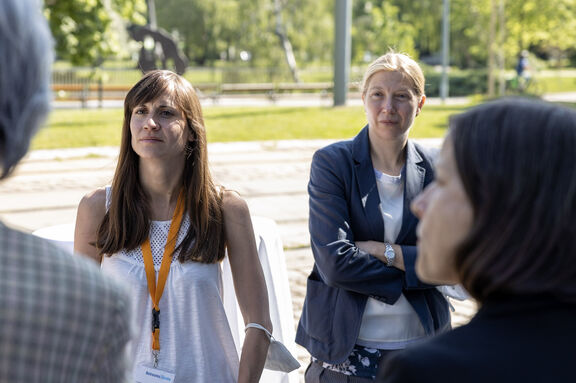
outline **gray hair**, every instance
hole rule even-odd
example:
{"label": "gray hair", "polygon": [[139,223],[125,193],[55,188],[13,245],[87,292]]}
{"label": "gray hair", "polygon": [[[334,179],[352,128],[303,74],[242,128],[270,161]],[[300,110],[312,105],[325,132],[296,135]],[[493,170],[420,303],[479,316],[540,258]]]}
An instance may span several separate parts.
{"label": "gray hair", "polygon": [[19,161],[27,153],[32,138],[44,121],[50,109],[51,93],[51,67],[53,59],[53,40],[46,20],[41,11],[40,1],[36,0],[0,0],[0,7],[0,178],[7,177]]}

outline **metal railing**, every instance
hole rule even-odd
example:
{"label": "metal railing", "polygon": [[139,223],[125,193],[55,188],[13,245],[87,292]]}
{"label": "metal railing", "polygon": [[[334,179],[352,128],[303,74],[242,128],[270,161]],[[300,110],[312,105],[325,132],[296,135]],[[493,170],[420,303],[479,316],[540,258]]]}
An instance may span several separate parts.
{"label": "metal railing", "polygon": [[[314,72],[309,72],[307,76],[313,80],[296,83],[291,81],[283,71],[275,68],[189,68],[184,75],[195,87],[200,97],[214,99],[224,95],[240,95],[263,94],[272,99],[288,93],[317,93],[324,96],[331,94],[333,90],[333,81],[313,81],[319,78],[325,80],[330,72],[331,68],[316,68]],[[52,86],[55,101],[79,101],[84,108],[89,101],[97,100],[101,107],[104,100],[123,100],[129,90],[141,77],[141,73],[135,69],[70,68],[68,69],[54,69],[53,74]],[[350,83],[350,90],[355,91],[357,87],[356,83]]]}

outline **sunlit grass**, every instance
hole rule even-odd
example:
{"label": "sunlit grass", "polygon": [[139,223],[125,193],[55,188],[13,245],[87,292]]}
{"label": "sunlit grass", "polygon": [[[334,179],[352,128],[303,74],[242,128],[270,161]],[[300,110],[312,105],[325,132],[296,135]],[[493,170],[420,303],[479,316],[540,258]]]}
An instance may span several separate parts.
{"label": "sunlit grass", "polygon": [[[309,139],[341,139],[353,137],[366,123],[364,112],[361,106],[330,108],[332,107],[285,107],[270,106],[266,107],[208,107],[204,109],[208,141],[215,142]],[[115,146],[119,144],[123,114],[121,109],[56,109],[51,113],[46,127],[34,138],[32,149],[49,149],[94,146]],[[423,112],[416,120],[412,133],[414,138],[433,137],[440,137],[444,135],[448,118],[452,114],[464,110],[466,106],[426,106]]]}
{"label": "sunlit grass", "polygon": [[32,143],[32,149],[53,149],[83,147],[94,146],[115,146],[119,145],[123,111],[120,109],[57,109],[52,111],[48,119],[46,126],[37,134]]}

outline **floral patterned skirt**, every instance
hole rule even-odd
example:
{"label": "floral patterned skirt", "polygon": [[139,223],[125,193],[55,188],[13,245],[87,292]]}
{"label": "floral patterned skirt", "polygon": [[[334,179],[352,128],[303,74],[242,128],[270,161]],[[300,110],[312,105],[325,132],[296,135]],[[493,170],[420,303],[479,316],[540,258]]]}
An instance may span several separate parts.
{"label": "floral patterned skirt", "polygon": [[313,357],[312,358],[313,362],[321,364],[323,368],[340,373],[345,375],[371,379],[375,380],[379,367],[385,356],[395,351],[396,350],[383,350],[365,347],[359,345],[355,345],[353,351],[344,362],[337,364],[331,364],[320,361]]}

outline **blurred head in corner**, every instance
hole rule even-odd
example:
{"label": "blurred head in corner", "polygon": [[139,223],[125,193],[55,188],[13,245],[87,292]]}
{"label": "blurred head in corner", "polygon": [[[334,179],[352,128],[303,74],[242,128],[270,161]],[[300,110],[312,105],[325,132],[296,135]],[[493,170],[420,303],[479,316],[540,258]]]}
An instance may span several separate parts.
{"label": "blurred head in corner", "polygon": [[23,156],[27,153],[31,139],[45,120],[50,108],[51,94],[51,67],[53,60],[53,41],[45,18],[42,13],[41,4],[39,0],[1,0],[0,5],[0,169],[0,179],[8,176]]}

